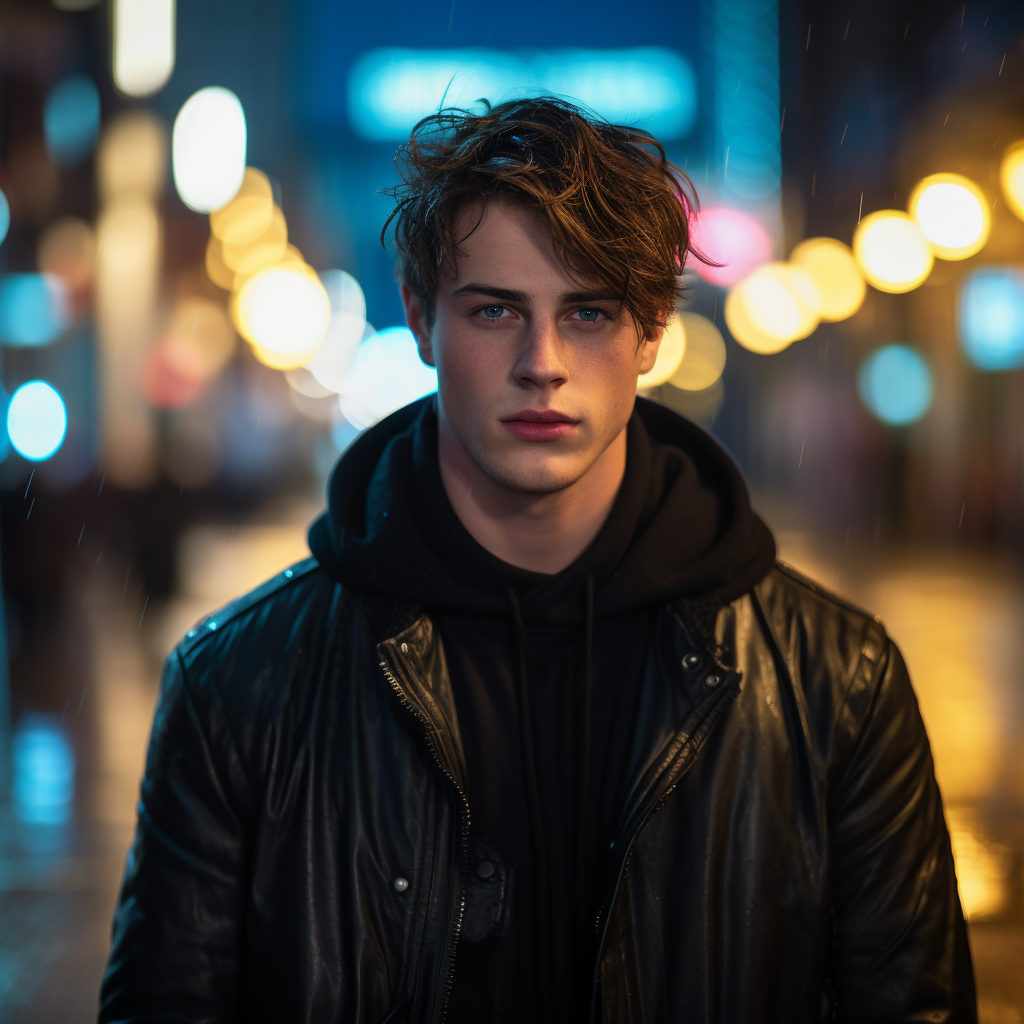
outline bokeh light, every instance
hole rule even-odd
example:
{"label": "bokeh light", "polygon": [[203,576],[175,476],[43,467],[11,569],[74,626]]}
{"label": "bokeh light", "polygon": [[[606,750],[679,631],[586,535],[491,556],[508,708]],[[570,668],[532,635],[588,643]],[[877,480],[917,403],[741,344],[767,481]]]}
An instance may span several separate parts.
{"label": "bokeh light", "polygon": [[97,182],[101,200],[106,203],[127,195],[136,195],[149,200],[156,199],[163,190],[166,178],[167,142],[165,125],[149,111],[138,110],[118,116],[104,130],[97,153]]}
{"label": "bokeh light", "polygon": [[964,259],[977,253],[987,242],[991,231],[991,218],[988,203],[983,192],[973,181],[960,174],[940,173],[925,177],[913,190],[908,205],[909,212],[939,258],[950,260]]}
{"label": "bokeh light", "polygon": [[790,256],[790,263],[809,273],[818,288],[821,300],[820,319],[827,322],[841,321],[853,315],[861,306],[866,294],[866,284],[849,247],[836,239],[827,237],[816,237],[807,239],[796,246]]}
{"label": "bokeh light", "polygon": [[186,339],[171,335],[163,338],[147,353],[143,366],[142,377],[143,390],[148,401],[157,408],[170,409],[186,406],[197,397],[201,389],[204,377],[202,358],[196,347]]}
{"label": "bokeh light", "polygon": [[223,304],[202,296],[187,295],[177,298],[164,339],[173,339],[175,343],[192,349],[197,356],[200,373],[203,378],[210,378],[219,373],[232,357],[236,346],[235,334]]}
{"label": "bokeh light", "polygon": [[853,247],[854,256],[868,283],[882,291],[892,293],[903,293],[920,286],[930,274],[934,261],[932,248],[912,218],[906,213],[896,210],[880,210],[865,216],[854,232]]}
{"label": "bokeh light", "polygon": [[637,388],[641,390],[657,387],[667,382],[677,370],[684,357],[686,341],[682,323],[677,313],[669,321],[663,333],[654,366],[646,373],[638,375]]}
{"label": "bokeh light", "polygon": [[22,717],[14,733],[12,747],[13,776],[12,783],[13,808],[17,818],[29,824],[40,825],[54,825],[66,823],[71,816],[74,793],[75,761],[73,749],[59,717],[30,713]]}
{"label": "bokeh light", "polygon": [[694,392],[703,391],[711,387],[721,378],[726,362],[726,346],[721,333],[712,321],[696,313],[682,313],[677,316],[685,335],[685,350],[681,363],[669,380],[671,385],[682,390]]}
{"label": "bokeh light", "polygon": [[50,457],[60,448],[65,436],[67,425],[67,415],[64,402],[57,390],[45,380],[34,380],[21,385],[12,395],[7,411],[7,431],[12,445],[19,454],[30,461],[41,461]]}
{"label": "bokeh light", "polygon": [[6,194],[0,190],[0,243],[2,243],[6,237],[10,226],[10,206]]}
{"label": "bokeh light", "polygon": [[357,280],[348,273],[338,270],[328,270],[319,275],[331,303],[331,319],[323,341],[306,366],[319,385],[333,392],[341,391],[345,378],[353,363],[360,343],[375,332],[365,319],[366,304],[362,289]]}
{"label": "bokeh light", "polygon": [[194,93],[182,106],[175,120],[172,135],[172,165],[174,182],[179,195],[186,206],[198,212],[209,213],[227,204],[239,190],[244,178],[247,138],[245,115],[238,97],[228,89],[211,85]]}
{"label": "bokeh light", "polygon": [[54,341],[67,325],[68,317],[67,289],[59,278],[46,274],[12,274],[0,280],[0,341],[8,345],[30,347],[45,345]]}
{"label": "bokeh light", "polygon": [[858,371],[857,382],[860,397],[870,412],[884,423],[898,426],[913,423],[925,415],[931,405],[934,388],[931,370],[922,355],[908,345],[892,344],[880,348],[866,358]]}
{"label": "bokeh light", "polygon": [[47,229],[41,238],[37,250],[37,260],[40,271],[61,281],[67,290],[71,311],[77,314],[86,310],[95,273],[96,253],[96,240],[92,226],[80,218],[68,217],[57,221]]}
{"label": "bokeh light", "polygon": [[247,167],[244,172],[243,181],[237,193],[229,203],[210,214],[210,232],[226,245],[247,245],[254,242],[270,228],[275,209],[270,181],[264,173],[255,168]]}
{"label": "bokeh light", "polygon": [[959,298],[959,329],[962,348],[969,361],[979,369],[987,371],[1004,371],[1024,367],[1024,273],[1019,267],[984,267],[966,276],[961,283]]}
{"label": "bokeh light", "polygon": [[700,211],[691,221],[691,242],[697,250],[720,266],[708,266],[697,259],[692,262],[699,276],[713,284],[727,286],[737,283],[758,266],[772,259],[772,243],[767,231],[757,220],[745,213],[728,207],[719,206]]}
{"label": "bokeh light", "polygon": [[1013,213],[1020,219],[1024,219],[1024,140],[1020,140],[1011,145],[1005,152],[1000,167],[1000,181],[1005,201]]}
{"label": "bokeh light", "polygon": [[113,27],[112,72],[115,85],[124,94],[135,97],[151,95],[164,86],[173,71],[175,60],[175,0],[113,0]]}
{"label": "bokeh light", "polygon": [[629,49],[591,50],[581,48],[513,54],[505,50],[479,48],[433,49],[384,48],[368,51],[351,68],[348,85],[349,118],[356,133],[369,140],[389,142],[407,139],[410,129],[421,118],[435,111],[441,105],[472,107],[482,95],[497,103],[520,92],[524,87],[568,97],[615,123],[639,124],[662,140],[682,137],[691,130],[697,113],[697,79],[690,61],[672,49],[650,46]]}
{"label": "bokeh light", "polygon": [[759,267],[730,291],[725,304],[726,323],[736,340],[745,347],[760,354],[772,354],[782,350],[794,341],[807,336],[817,327],[821,302],[820,295],[812,277],[800,268],[779,262],[774,262]]}
{"label": "bokeh light", "polygon": [[270,267],[254,275],[243,284],[236,297],[236,323],[241,333],[256,349],[286,357],[307,353],[311,356],[324,337],[331,317],[330,301],[326,290],[312,269],[289,264]]}
{"label": "bokeh light", "polygon": [[407,404],[437,389],[437,374],[435,369],[427,366],[420,360],[416,340],[408,328],[392,327],[379,332],[359,346],[353,366],[339,395],[340,408],[347,422],[359,430],[367,427]]}
{"label": "bokeh light", "polygon": [[220,251],[223,262],[238,275],[249,276],[281,261],[285,256],[288,243],[287,227],[283,213],[278,207],[272,205],[267,225],[257,236],[247,243],[231,243],[222,241]]}
{"label": "bokeh light", "polygon": [[100,127],[100,97],[95,85],[88,77],[76,75],[63,79],[54,86],[47,95],[44,106],[44,136],[48,152],[56,165],[72,165],[80,162],[92,152]]}

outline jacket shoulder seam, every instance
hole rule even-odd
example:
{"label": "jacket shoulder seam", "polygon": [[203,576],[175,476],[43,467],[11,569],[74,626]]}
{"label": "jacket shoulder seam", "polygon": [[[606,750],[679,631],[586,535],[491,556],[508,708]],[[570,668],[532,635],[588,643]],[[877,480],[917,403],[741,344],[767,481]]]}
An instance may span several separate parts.
{"label": "jacket shoulder seam", "polygon": [[250,591],[200,619],[176,645],[175,650],[182,655],[190,654],[218,633],[220,629],[275,596],[284,589],[293,585],[320,567],[319,562],[311,556],[292,564]]}

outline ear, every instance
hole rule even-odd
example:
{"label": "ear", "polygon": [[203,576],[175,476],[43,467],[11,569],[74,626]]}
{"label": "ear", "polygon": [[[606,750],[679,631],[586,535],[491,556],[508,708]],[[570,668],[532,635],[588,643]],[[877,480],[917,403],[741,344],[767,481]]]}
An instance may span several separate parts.
{"label": "ear", "polygon": [[641,356],[639,372],[641,374],[649,372],[654,366],[663,336],[664,332],[664,328],[655,328],[655,329],[649,337],[641,343]]}
{"label": "ear", "polygon": [[421,301],[405,281],[401,285],[401,296],[405,311],[407,324],[416,339],[421,360],[428,366],[436,366],[432,349],[431,331],[427,326],[425,312]]}

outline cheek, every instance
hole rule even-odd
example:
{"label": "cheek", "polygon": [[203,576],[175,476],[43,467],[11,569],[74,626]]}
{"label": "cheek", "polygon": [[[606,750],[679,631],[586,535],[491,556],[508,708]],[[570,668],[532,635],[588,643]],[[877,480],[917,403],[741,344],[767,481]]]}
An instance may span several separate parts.
{"label": "cheek", "polygon": [[461,339],[456,335],[448,335],[436,347],[440,391],[446,412],[457,416],[472,415],[475,408],[488,403],[488,394],[500,388],[504,374],[496,348],[465,339]]}

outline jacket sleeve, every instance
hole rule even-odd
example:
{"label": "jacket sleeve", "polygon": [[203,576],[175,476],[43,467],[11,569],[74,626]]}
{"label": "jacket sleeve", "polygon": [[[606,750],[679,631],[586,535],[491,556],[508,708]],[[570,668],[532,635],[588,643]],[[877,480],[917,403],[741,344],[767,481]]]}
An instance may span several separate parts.
{"label": "jacket sleeve", "polygon": [[927,736],[903,658],[895,645],[883,637],[881,655],[861,687],[856,676],[841,714],[851,728],[850,747],[830,798],[830,829],[833,848],[833,935],[829,976],[838,1020],[849,1024],[928,1020],[954,1023],[977,1021],[974,981],[965,925],[959,901],[953,861]]}
{"label": "jacket sleeve", "polygon": [[220,1024],[239,1020],[239,972],[244,849],[242,816],[239,810],[248,792],[226,724],[210,686],[191,688],[177,650],[166,660],[141,789],[136,835],[127,859],[124,879],[113,923],[112,947],[100,994],[99,1024],[142,1021],[153,1024],[216,1022]]}

